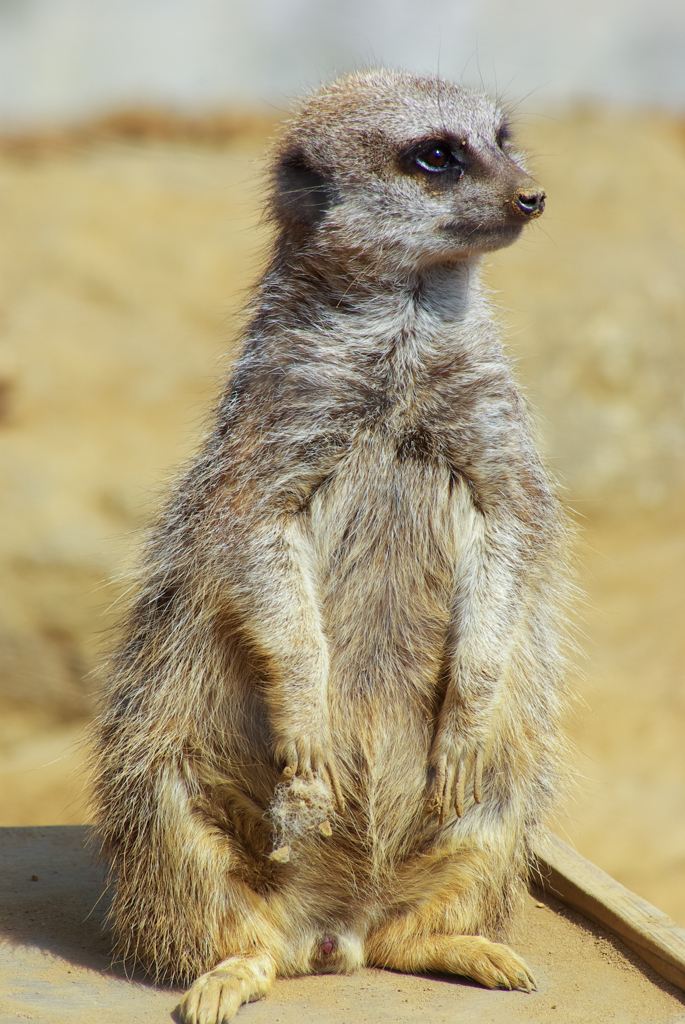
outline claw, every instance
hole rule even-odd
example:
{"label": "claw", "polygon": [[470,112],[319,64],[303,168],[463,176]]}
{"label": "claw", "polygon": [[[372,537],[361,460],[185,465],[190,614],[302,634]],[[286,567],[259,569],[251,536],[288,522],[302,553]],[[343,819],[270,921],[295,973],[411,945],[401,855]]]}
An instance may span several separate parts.
{"label": "claw", "polygon": [[466,776],[465,761],[461,757],[458,763],[456,784],[455,803],[455,808],[457,817],[462,818],[464,811],[464,801]]}
{"label": "claw", "polygon": [[480,804],[482,801],[482,773],[483,769],[482,756],[482,752],[481,748],[477,748],[475,756],[474,779],[474,785],[473,790],[475,803]]}
{"label": "claw", "polygon": [[512,986],[510,982],[506,976],[499,970],[495,969],[494,974],[497,981],[497,986],[504,989],[511,990]]}
{"label": "claw", "polygon": [[537,988],[535,980],[530,973],[521,971],[516,975],[517,987],[520,990],[524,990],[529,993]]}
{"label": "claw", "polygon": [[446,765],[444,759],[441,759],[435,767],[435,777],[433,790],[434,794],[432,802],[433,808],[438,814],[440,824],[443,824],[444,818],[445,797],[446,775]]}
{"label": "claw", "polygon": [[455,773],[451,766],[447,768],[445,775],[445,785],[441,810],[440,822],[442,825],[451,812],[455,794],[455,778]]}
{"label": "claw", "polygon": [[331,761],[326,768],[329,779],[335,798],[338,811],[342,814],[345,810],[345,805],[341,787],[337,773],[337,770],[334,763]]}
{"label": "claw", "polygon": [[297,740],[297,768],[299,772],[307,781],[311,781],[314,777],[312,769],[309,745],[304,743],[302,740]]}
{"label": "claw", "polygon": [[279,781],[283,783],[288,783],[294,778],[298,770],[298,753],[296,745],[292,743],[288,743],[281,752],[281,756],[285,764]]}

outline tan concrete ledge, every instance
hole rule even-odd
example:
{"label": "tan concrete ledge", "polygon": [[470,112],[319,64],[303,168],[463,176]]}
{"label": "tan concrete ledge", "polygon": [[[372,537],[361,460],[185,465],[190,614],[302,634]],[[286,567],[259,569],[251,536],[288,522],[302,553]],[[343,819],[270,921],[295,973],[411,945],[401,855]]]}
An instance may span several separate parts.
{"label": "tan concrete ledge", "polygon": [[[611,930],[586,918],[548,893],[532,889],[516,922],[515,949],[525,958],[539,981],[535,993],[487,991],[464,979],[404,975],[369,968],[349,977],[324,976],[278,981],[266,1000],[241,1008],[236,1021],[245,1024],[406,1024],[425,1021],[434,1024],[550,1024],[606,1024],[673,1024],[685,1020],[685,993],[661,977]],[[48,1024],[115,1024],[178,1021],[179,991],[155,986],[141,978],[127,979],[120,967],[110,965],[107,936],[102,931],[105,909],[102,874],[85,848],[86,827],[0,828],[0,1024],[25,1024],[26,1020]],[[584,861],[563,845],[549,852],[543,867],[549,887],[563,895],[561,882]],[[597,884],[609,876],[570,879],[598,920],[597,906],[612,904],[606,890],[597,894]],[[660,945],[678,965],[680,930],[670,931],[656,910]],[[630,928],[642,927],[632,906]]]}

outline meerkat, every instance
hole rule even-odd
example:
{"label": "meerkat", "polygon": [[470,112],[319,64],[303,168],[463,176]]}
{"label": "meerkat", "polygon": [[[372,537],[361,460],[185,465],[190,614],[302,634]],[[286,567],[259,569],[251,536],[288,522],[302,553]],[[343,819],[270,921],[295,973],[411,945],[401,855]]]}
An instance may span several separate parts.
{"label": "meerkat", "polygon": [[524,168],[504,115],[488,97],[440,79],[378,69],[341,78],[307,98],[274,145],[268,210],[276,226],[270,262],[256,289],[242,345],[203,449],[176,485],[153,531],[96,728],[94,794],[103,853],[111,865],[116,956],[140,964],[157,978],[191,984],[180,1009],[187,1024],[218,1024],[266,993],[276,976],[352,971],[364,965],[467,976],[489,987],[532,990],[532,972],[503,940],[527,876],[531,851],[564,774],[561,737],[566,522],[538,455],[478,272],[484,254],[509,245],[544,208],[545,194]]}

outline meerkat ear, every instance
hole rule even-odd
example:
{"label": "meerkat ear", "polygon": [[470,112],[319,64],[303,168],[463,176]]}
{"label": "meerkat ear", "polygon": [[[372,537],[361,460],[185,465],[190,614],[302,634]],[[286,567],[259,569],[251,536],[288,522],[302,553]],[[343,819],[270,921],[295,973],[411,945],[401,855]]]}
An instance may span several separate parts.
{"label": "meerkat ear", "polygon": [[276,184],[275,211],[280,219],[311,228],[321,221],[329,209],[339,201],[334,186],[325,176],[310,167],[301,151],[291,151],[282,157],[276,168]]}

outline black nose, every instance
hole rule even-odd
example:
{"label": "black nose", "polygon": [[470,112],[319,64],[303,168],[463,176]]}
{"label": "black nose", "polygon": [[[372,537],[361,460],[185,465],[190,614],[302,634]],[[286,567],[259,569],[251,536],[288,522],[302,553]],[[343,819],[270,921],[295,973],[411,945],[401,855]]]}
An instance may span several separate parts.
{"label": "black nose", "polygon": [[515,204],[520,211],[527,217],[532,218],[539,216],[543,213],[545,206],[546,193],[542,190],[521,190],[516,195],[515,200]]}

